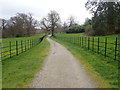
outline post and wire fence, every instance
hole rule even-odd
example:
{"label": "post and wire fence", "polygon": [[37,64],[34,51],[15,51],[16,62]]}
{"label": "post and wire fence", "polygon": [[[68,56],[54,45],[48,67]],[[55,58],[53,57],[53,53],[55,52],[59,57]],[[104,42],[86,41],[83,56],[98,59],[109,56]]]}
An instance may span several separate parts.
{"label": "post and wire fence", "polygon": [[83,48],[88,49],[86,50],[91,50],[93,53],[97,53],[103,55],[104,57],[108,57],[115,60],[120,61],[120,43],[119,39],[120,41],[120,37],[75,37],[71,36],[73,37],[67,36],[56,36],[56,40],[57,39],[71,43],[78,45]]}
{"label": "post and wire fence", "polygon": [[17,56],[22,53],[25,52],[35,46],[42,42],[42,40],[43,40],[45,36],[40,37],[42,38],[33,39],[19,40],[14,41],[0,42],[0,45],[1,49],[0,47],[1,51],[1,58],[0,56],[1,60],[1,61],[5,60],[14,56]]}

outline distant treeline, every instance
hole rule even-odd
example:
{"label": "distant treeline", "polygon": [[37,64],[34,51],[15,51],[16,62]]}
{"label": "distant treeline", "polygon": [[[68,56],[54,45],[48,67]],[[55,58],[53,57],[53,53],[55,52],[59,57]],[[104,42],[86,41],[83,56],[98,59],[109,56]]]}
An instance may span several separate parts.
{"label": "distant treeline", "polygon": [[42,18],[41,21],[38,22],[38,21],[34,19],[30,13],[29,14],[19,13],[15,16],[10,18],[9,20],[1,19],[1,25],[0,29],[2,29],[2,36],[3,38],[8,37],[21,37],[35,35],[36,33],[36,27],[40,27],[46,33],[51,33],[53,37],[54,35],[54,33],[58,32],[75,33],[81,33],[85,32],[86,35],[93,36],[98,36],[105,35],[116,34],[120,33],[120,0],[116,0],[116,2],[105,2],[102,0],[99,3],[99,0],[96,0],[96,2],[89,0],[86,2],[85,6],[91,13],[93,15],[91,19],[87,18],[84,23],[83,25],[79,25],[73,16],[70,16],[62,25],[59,14],[55,11],[54,10],[49,12],[47,16],[47,17]]}
{"label": "distant treeline", "polygon": [[66,28],[66,33],[81,33],[85,32],[85,29],[78,25],[76,26],[74,26]]}
{"label": "distant treeline", "polygon": [[115,2],[104,2],[104,0],[99,1],[99,0],[94,1],[96,2],[89,0],[88,1],[85,5],[85,6],[87,9],[88,10],[92,13],[93,17],[90,19],[86,19],[85,25],[86,27],[86,34],[94,36],[99,35],[105,35],[116,34],[120,33],[120,0],[116,0]]}
{"label": "distant treeline", "polygon": [[34,35],[36,34],[36,27],[38,24],[37,20],[34,19],[30,13],[29,14],[19,13],[15,16],[10,18],[9,20],[1,19],[1,27],[0,27],[2,30],[2,36],[3,38],[10,37],[22,37]]}
{"label": "distant treeline", "polygon": [[65,28],[66,33],[81,33],[85,32],[86,35],[93,36],[101,36],[105,35],[118,34],[120,33],[120,1],[118,0],[115,1],[117,2],[105,2],[103,1],[99,2],[99,0],[95,0],[97,1],[95,2],[88,0],[88,1],[85,5],[85,6],[91,13],[93,15],[91,19],[87,18],[86,19],[83,25],[73,25],[69,27],[69,26]]}

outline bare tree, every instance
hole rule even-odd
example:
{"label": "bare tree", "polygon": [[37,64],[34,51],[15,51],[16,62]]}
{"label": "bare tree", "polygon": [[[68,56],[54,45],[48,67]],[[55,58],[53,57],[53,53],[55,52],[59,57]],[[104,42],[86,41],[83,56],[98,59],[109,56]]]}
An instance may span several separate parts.
{"label": "bare tree", "polygon": [[54,31],[56,27],[57,29],[57,25],[58,26],[60,22],[60,18],[58,13],[57,12],[53,10],[54,11],[51,11],[49,12],[47,17],[42,19],[41,21],[41,25],[43,29],[44,28],[47,30],[51,30],[52,34],[53,37],[54,35]]}
{"label": "bare tree", "polygon": [[1,26],[2,30],[6,28],[7,22],[5,19],[2,19]]}
{"label": "bare tree", "polygon": [[30,12],[27,16],[26,24],[27,28],[26,26],[27,34],[29,37],[31,34],[35,34],[35,27],[36,27],[38,22],[36,22],[38,21],[33,19],[35,18],[33,18],[31,13]]}
{"label": "bare tree", "polygon": [[50,24],[52,33],[52,36],[54,36],[54,32],[56,26],[57,28],[57,26],[60,22],[60,18],[58,13],[55,11],[50,11],[50,13],[48,13],[48,20]]}
{"label": "bare tree", "polygon": [[[10,33],[12,37],[17,37],[28,36],[36,34],[35,33],[35,28],[37,24],[37,20],[35,20],[32,16],[32,14],[28,13],[30,14],[18,13],[17,14],[17,15],[13,17],[10,18],[7,22],[7,26],[6,30],[3,31],[6,33]],[[7,35],[9,34],[5,34],[3,35]],[[3,26],[5,25],[4,23]]]}
{"label": "bare tree", "polygon": [[75,17],[74,16],[70,16],[68,19],[69,27],[70,27],[76,24]]}
{"label": "bare tree", "polygon": [[45,18],[43,18],[40,22],[40,27],[45,30],[49,30],[50,26],[50,25],[47,19]]}
{"label": "bare tree", "polygon": [[64,21],[63,26],[64,29],[68,27],[67,23],[65,22]]}

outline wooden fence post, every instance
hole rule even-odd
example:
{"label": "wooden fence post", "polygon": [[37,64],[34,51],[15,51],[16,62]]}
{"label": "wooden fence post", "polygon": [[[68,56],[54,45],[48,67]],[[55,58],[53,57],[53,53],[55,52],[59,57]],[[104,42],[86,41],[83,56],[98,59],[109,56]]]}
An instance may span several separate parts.
{"label": "wooden fence post", "polygon": [[105,37],[105,52],[104,56],[106,57],[107,47],[107,37]]}
{"label": "wooden fence post", "polygon": [[25,41],[25,52],[26,50],[26,39]]}
{"label": "wooden fence post", "polygon": [[89,51],[89,46],[90,42],[89,44],[90,40],[90,37],[88,37],[88,49]]}
{"label": "wooden fence post", "polygon": [[114,59],[116,60],[117,52],[117,36],[115,39],[115,55]]}
{"label": "wooden fence post", "polygon": [[21,39],[21,51],[23,54],[23,43]]}
{"label": "wooden fence post", "polygon": [[85,49],[86,47],[86,36],[85,38]]}
{"label": "wooden fence post", "polygon": [[82,39],[82,45],[81,45],[83,48],[83,36]]}
{"label": "wooden fence post", "polygon": [[92,51],[94,51],[94,36],[92,39]]}
{"label": "wooden fence post", "polygon": [[80,38],[80,48],[81,46],[81,36]]}
{"label": "wooden fence post", "polygon": [[34,38],[33,40],[33,48],[34,46]]}
{"label": "wooden fence post", "polygon": [[18,57],[18,41],[16,41],[16,54]]}
{"label": "wooden fence post", "polygon": [[32,43],[30,38],[30,49],[32,47]]}
{"label": "wooden fence post", "polygon": [[28,40],[28,50],[29,48],[29,38]]}
{"label": "wooden fence post", "polygon": [[99,36],[98,38],[98,55],[99,53]]}

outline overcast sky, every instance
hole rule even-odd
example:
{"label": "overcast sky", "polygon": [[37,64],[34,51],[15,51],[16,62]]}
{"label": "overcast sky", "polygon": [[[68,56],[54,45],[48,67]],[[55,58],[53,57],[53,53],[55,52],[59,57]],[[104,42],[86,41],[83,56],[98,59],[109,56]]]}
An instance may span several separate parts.
{"label": "overcast sky", "polygon": [[85,20],[86,17],[91,18],[91,13],[90,15],[88,11],[87,11],[85,7],[85,2],[86,4],[87,0],[0,0],[0,18],[8,19],[12,16],[16,15],[16,13],[27,13],[31,12],[35,19],[36,19],[40,21],[41,18],[45,17],[50,10],[56,10],[59,14],[61,18],[61,20],[62,22],[66,20],[67,20],[68,17],[72,15],[73,16],[75,17],[77,21],[81,24],[83,24]]}

